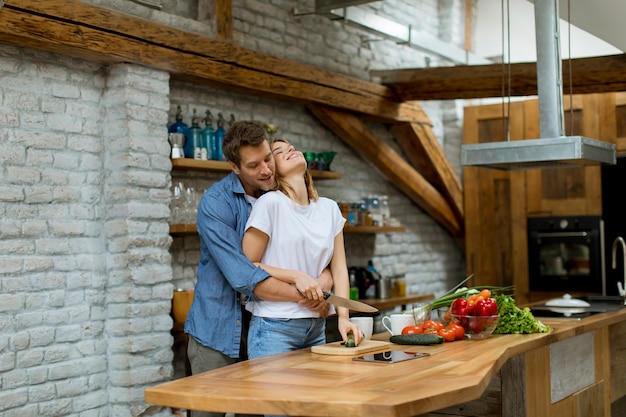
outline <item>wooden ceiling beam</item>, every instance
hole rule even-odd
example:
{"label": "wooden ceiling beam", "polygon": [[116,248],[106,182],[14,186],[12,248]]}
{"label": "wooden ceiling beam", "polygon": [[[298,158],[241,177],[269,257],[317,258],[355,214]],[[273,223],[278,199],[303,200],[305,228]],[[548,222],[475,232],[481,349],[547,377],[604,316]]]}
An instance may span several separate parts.
{"label": "wooden ceiling beam", "polygon": [[140,18],[75,0],[8,0],[0,10],[0,41],[108,64],[127,62],[144,65],[169,71],[173,77],[205,84],[215,85],[249,94],[296,102],[303,105],[313,102],[361,113],[376,120],[393,123],[397,121],[431,123],[418,102],[401,102],[388,87],[345,76],[304,64],[259,53],[226,42],[165,26]]}
{"label": "wooden ceiling beam", "polygon": [[459,224],[464,224],[463,191],[461,182],[453,168],[430,126],[411,123],[402,123],[391,126],[391,131],[409,163],[432,185],[439,191],[449,204]]}
{"label": "wooden ceiling beam", "polygon": [[[533,96],[537,94],[536,63],[514,63],[509,66],[501,64],[409,69],[371,71],[371,75],[381,77],[381,83],[393,89],[402,100],[438,100],[520,96]],[[568,95],[572,86],[571,94],[579,94],[626,91],[626,54],[606,56],[563,60],[563,92]]]}

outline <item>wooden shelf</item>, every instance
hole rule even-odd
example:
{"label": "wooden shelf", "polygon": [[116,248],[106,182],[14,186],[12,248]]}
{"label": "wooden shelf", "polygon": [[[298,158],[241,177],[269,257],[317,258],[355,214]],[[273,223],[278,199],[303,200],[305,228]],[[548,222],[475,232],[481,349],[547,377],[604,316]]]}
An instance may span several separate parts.
{"label": "wooden shelf", "polygon": [[[231,171],[231,168],[228,162],[224,161],[204,160],[199,160],[188,158],[171,159],[173,169],[203,171],[222,172],[227,173]],[[332,171],[327,171],[309,170],[309,171],[314,179],[322,180],[327,179],[340,179],[342,174]]]}
{"label": "wooden shelf", "polygon": [[331,171],[309,170],[308,170],[313,178],[317,180],[335,179],[339,179],[341,178],[341,174],[337,172]]}
{"label": "wooden shelf", "polygon": [[347,226],[343,229],[345,233],[374,233],[395,232],[406,232],[406,226]]}
{"label": "wooden shelf", "polygon": [[199,160],[188,158],[179,158],[175,159],[172,159],[172,165],[173,169],[190,170],[204,171],[225,172],[230,172],[231,170],[229,163],[227,161]]}
{"label": "wooden shelf", "polygon": [[434,300],[435,298],[434,294],[410,294],[403,297],[397,297],[385,299],[359,299],[358,301],[365,303],[374,307],[380,310],[385,310],[394,308],[398,306],[402,306],[404,308],[409,304]]}
{"label": "wooden shelf", "polygon": [[[373,226],[347,226],[343,229],[345,233],[370,233],[393,232],[403,232],[407,229],[403,226],[396,227],[386,226],[381,227]],[[196,224],[170,224],[170,234],[175,235],[196,234],[197,232]]]}
{"label": "wooden shelf", "polygon": [[197,229],[196,224],[170,224],[170,235],[174,235],[197,234]]}
{"label": "wooden shelf", "polygon": [[[176,159],[172,159],[172,169],[205,171],[224,172],[230,172],[231,170],[229,163],[225,161],[199,160],[188,158],[180,158]],[[346,226],[343,233],[367,233],[365,234],[392,232],[405,232],[407,227],[401,226]],[[196,224],[170,224],[170,234],[174,235],[197,234]],[[313,178],[318,179],[340,179],[342,175],[333,171],[327,171],[309,170]]]}

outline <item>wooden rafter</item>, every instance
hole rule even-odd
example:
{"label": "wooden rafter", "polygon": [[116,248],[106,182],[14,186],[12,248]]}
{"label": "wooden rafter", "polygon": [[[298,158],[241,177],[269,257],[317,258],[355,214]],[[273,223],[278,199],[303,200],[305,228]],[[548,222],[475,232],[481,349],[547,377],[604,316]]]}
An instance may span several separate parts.
{"label": "wooden rafter", "polygon": [[[515,63],[509,66],[501,64],[391,70],[372,71],[372,75],[381,77],[381,82],[394,90],[402,100],[430,100],[463,99],[511,96],[532,96],[537,94],[536,63]],[[570,93],[579,94],[626,91],[626,54],[567,60],[562,61],[564,93]]]}
{"label": "wooden rafter", "polygon": [[402,123],[392,126],[391,130],[408,161],[430,184],[438,190],[447,201],[457,220],[460,224],[464,224],[463,191],[461,182],[450,163],[430,126],[411,123]]}

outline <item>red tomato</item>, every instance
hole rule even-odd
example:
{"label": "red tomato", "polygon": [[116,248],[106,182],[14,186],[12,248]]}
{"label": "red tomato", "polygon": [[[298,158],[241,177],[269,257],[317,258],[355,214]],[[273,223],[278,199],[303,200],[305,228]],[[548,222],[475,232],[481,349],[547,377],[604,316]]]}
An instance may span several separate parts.
{"label": "red tomato", "polygon": [[424,327],[423,329],[423,333],[426,334],[439,334],[438,330],[434,328],[428,328]]}
{"label": "red tomato", "polygon": [[423,333],[423,330],[421,325],[417,325],[419,326],[407,326],[403,328],[401,333],[404,334],[419,334]]}
{"label": "red tomato", "polygon": [[466,315],[467,305],[467,300],[463,298],[456,298],[452,303],[450,308],[451,314],[460,315]]}
{"label": "red tomato", "polygon": [[479,301],[476,305],[474,309],[474,315],[479,316],[492,316],[498,314],[498,309],[497,304],[493,298],[486,298],[486,299]]}
{"label": "red tomato", "polygon": [[452,323],[448,324],[448,329],[453,330],[455,333],[455,338],[456,340],[460,340],[464,338],[464,334],[465,334],[464,328],[460,325],[456,323]]}
{"label": "red tomato", "polygon": [[450,329],[445,328],[438,331],[438,334],[443,337],[445,343],[446,342],[451,342],[455,340],[456,339],[456,335],[455,331]]}
{"label": "red tomato", "polygon": [[440,322],[439,322],[432,320],[426,320],[422,325],[422,326],[424,329],[429,328],[436,329],[434,330],[438,331],[444,328],[444,325]]}

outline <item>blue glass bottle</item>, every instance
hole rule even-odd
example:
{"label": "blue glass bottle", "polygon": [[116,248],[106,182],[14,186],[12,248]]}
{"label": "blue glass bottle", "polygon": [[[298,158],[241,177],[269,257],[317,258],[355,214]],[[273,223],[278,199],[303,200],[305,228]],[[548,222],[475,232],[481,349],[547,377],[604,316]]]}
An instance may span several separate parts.
{"label": "blue glass bottle", "polygon": [[193,149],[190,144],[188,138],[188,127],[183,121],[182,110],[180,105],[177,106],[176,121],[168,127],[168,133],[181,133],[185,136],[184,147],[184,156],[187,158],[193,158]]}
{"label": "blue glass bottle", "polygon": [[213,156],[213,159],[218,160],[226,160],[223,153],[222,146],[223,139],[225,135],[225,131],[224,126],[225,120],[222,114],[218,113],[217,129],[215,131],[215,148],[216,152]]}
{"label": "blue glass bottle", "polygon": [[213,117],[210,111],[206,109],[204,121],[205,126],[202,130],[202,136],[203,144],[205,148],[205,159],[213,159],[213,153],[215,148],[214,139],[215,141],[214,129],[212,125],[213,121],[212,122]]}
{"label": "blue glass bottle", "polygon": [[188,141],[192,143],[193,149],[193,158],[197,160],[202,160],[202,151],[203,147],[201,129],[199,123],[199,118],[197,115],[195,107],[193,110],[192,123],[191,127],[188,130]]}

